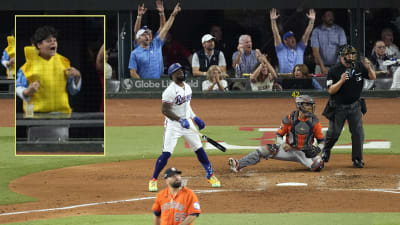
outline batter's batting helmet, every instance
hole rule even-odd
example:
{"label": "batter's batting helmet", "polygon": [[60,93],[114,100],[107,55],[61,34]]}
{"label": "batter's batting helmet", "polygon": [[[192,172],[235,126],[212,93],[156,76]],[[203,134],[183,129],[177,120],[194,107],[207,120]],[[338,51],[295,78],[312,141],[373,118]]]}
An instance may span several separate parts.
{"label": "batter's batting helmet", "polygon": [[175,63],[171,65],[170,65],[168,69],[168,75],[172,80],[172,73],[173,73],[178,70],[181,69],[183,69],[182,65],[179,63]]}
{"label": "batter's batting helmet", "polygon": [[[300,96],[296,97],[296,107],[301,111],[307,116],[311,116],[314,113],[315,109],[315,103],[311,97],[307,95],[298,95]],[[306,109],[304,106],[304,104],[310,104],[312,106],[311,111]]]}

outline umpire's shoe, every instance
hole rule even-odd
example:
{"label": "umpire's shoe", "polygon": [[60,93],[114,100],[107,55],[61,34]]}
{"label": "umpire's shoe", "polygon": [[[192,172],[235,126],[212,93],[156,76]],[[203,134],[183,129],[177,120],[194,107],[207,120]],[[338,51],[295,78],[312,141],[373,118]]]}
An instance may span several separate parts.
{"label": "umpire's shoe", "polygon": [[321,156],[324,161],[327,162],[329,161],[331,153],[331,152],[330,148],[329,150],[327,149],[323,149],[322,152],[322,156]]}
{"label": "umpire's shoe", "polygon": [[364,162],[361,160],[356,159],[356,160],[353,161],[353,167],[356,168],[364,168]]}

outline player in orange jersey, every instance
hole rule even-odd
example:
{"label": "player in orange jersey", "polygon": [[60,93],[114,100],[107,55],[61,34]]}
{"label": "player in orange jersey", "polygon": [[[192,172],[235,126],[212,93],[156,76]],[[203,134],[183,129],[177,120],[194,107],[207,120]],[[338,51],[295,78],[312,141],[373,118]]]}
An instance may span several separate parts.
{"label": "player in orange jersey", "polygon": [[[277,139],[276,144],[268,144],[265,146],[261,146],[253,152],[238,160],[230,158],[228,162],[231,168],[234,172],[238,172],[243,168],[247,166],[257,164],[262,157],[266,159],[270,158],[279,160],[299,162],[308,168],[312,171],[320,171],[324,166],[324,162],[318,154],[320,153],[324,145],[325,140],[321,130],[322,128],[320,123],[314,113],[315,107],[315,103],[312,98],[307,95],[301,95],[296,98],[296,105],[297,109],[290,114],[285,116],[282,120],[281,125],[276,134]],[[318,147],[313,145],[314,139],[315,137],[318,143]],[[282,140],[285,135],[286,137],[286,141]]]}
{"label": "player in orange jersey", "polygon": [[168,187],[158,193],[157,197],[154,204],[152,208],[154,213],[154,225],[192,225],[194,220],[198,217],[201,212],[200,207],[199,201],[197,197],[192,190],[186,187],[182,186],[181,175],[182,172],[173,167],[167,169],[164,174],[164,178]]}

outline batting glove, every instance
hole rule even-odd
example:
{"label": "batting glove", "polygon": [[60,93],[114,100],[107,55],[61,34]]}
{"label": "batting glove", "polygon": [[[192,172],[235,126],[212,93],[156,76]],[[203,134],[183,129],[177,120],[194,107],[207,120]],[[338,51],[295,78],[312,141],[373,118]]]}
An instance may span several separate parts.
{"label": "batting glove", "polygon": [[200,131],[201,130],[205,127],[205,124],[203,120],[202,120],[198,117],[194,117],[194,120],[197,125]]}
{"label": "batting glove", "polygon": [[180,118],[179,121],[180,125],[184,128],[189,129],[190,126],[188,120],[183,118]]}

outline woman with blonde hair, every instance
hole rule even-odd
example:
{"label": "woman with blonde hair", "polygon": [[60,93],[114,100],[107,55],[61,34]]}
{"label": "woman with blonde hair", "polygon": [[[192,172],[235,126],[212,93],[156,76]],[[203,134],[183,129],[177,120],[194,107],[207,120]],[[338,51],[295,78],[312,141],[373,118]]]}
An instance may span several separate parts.
{"label": "woman with blonde hair", "polygon": [[218,65],[213,65],[212,67],[211,65],[206,74],[206,76],[207,80],[203,81],[202,86],[202,91],[221,91],[223,92],[227,90],[228,82],[224,79],[227,75],[223,71]]}
{"label": "woman with blonde hair", "polygon": [[315,89],[322,90],[322,88],[321,86],[315,78],[313,78],[309,75],[309,71],[308,67],[304,64],[297,64],[293,69],[292,73],[293,77],[293,78],[298,79],[311,78],[312,80],[312,85],[314,88]]}
{"label": "woman with blonde hair", "polygon": [[[276,73],[272,66],[267,59],[266,55],[261,55],[260,58],[262,63],[261,63],[251,75],[250,78],[252,91],[272,91],[272,90],[274,86],[274,82],[277,77]],[[279,86],[277,89],[281,89]]]}

